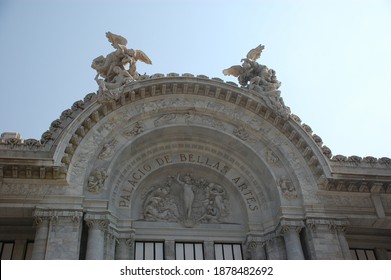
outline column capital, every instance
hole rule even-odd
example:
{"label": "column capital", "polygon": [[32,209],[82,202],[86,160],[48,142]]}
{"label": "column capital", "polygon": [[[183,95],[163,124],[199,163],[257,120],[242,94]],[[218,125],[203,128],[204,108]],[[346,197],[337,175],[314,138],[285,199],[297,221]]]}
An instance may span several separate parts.
{"label": "column capital", "polygon": [[125,246],[131,248],[133,247],[134,238],[116,238],[115,240],[118,245],[121,246]]}
{"label": "column capital", "polygon": [[90,229],[98,229],[102,231],[107,231],[109,223],[109,221],[107,213],[101,213],[87,212],[84,217],[84,219],[87,225]]}
{"label": "column capital", "polygon": [[316,232],[319,226],[323,226],[332,232],[338,231],[341,232],[346,232],[347,228],[350,225],[347,219],[324,218],[307,218],[305,222],[305,223],[307,227],[308,228],[314,232]]}
{"label": "column capital", "polygon": [[53,224],[57,223],[59,219],[68,219],[72,221],[76,224],[78,224],[82,218],[83,214],[82,210],[64,209],[54,209],[36,208],[33,212],[33,217],[35,225],[37,225],[41,224],[44,220],[48,220],[52,224]]}
{"label": "column capital", "polygon": [[276,232],[280,234],[285,234],[285,233],[293,231],[294,232],[299,233],[305,226],[304,222],[301,220],[290,220],[282,219],[280,222],[279,226],[277,228]]}

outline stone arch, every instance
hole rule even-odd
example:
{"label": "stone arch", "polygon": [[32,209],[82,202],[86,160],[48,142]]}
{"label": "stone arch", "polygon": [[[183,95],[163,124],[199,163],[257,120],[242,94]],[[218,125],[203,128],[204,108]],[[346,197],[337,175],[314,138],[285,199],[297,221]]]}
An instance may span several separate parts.
{"label": "stone arch", "polygon": [[[167,146],[171,141],[192,148],[182,152],[196,155],[197,149],[205,141],[212,145],[210,149],[215,149],[224,145],[228,146],[221,154],[237,153],[238,170],[244,169],[248,184],[254,186],[257,199],[261,198],[271,211],[248,219],[251,229],[265,233],[276,228],[285,208],[297,208],[297,215],[304,216],[303,204],[316,202],[316,181],[316,176],[323,173],[322,159],[318,160],[319,156],[323,156],[315,143],[304,129],[300,127],[300,121],[293,117],[281,116],[254,97],[252,92],[210,80],[205,81],[187,77],[183,79],[177,78],[163,78],[141,81],[133,91],[125,92],[117,101],[103,102],[97,100],[85,112],[81,112],[75,134],[68,133],[69,145],[65,149],[66,154],[72,155],[68,164],[68,179],[70,186],[70,192],[85,194],[85,204],[90,205],[92,209],[105,209],[120,217],[127,219],[132,216],[126,214],[127,209],[121,209],[119,197],[125,196],[123,187],[131,173],[130,167],[119,172],[121,163],[144,157],[144,162],[155,159],[144,155],[165,156],[158,153],[160,148],[178,152],[181,147]],[[107,176],[99,191],[88,191],[89,185],[94,178]],[[307,201],[303,202],[303,192]],[[193,144],[190,140],[186,143],[186,139],[193,139]],[[241,199],[246,203],[246,197]]]}

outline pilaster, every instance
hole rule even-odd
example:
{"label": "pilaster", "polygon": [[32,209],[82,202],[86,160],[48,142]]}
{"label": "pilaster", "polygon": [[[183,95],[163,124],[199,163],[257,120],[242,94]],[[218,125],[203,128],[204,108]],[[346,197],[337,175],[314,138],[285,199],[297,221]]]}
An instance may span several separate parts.
{"label": "pilaster", "polygon": [[116,239],[116,244],[115,259],[120,260],[128,260],[133,259],[134,254],[131,254],[131,249],[134,248],[134,232],[132,231],[133,232],[121,233]]}
{"label": "pilaster", "polygon": [[46,250],[48,237],[49,225],[50,216],[48,215],[47,211],[41,210],[35,210],[33,214],[34,222],[35,228],[36,226],[36,231],[33,249],[32,254],[32,260],[44,260],[46,255]]}
{"label": "pilaster", "polygon": [[263,237],[264,236],[251,234],[247,236],[246,247],[246,254],[245,258],[251,260],[264,260],[268,258],[266,258],[266,254],[265,247],[266,243]]}
{"label": "pilaster", "polygon": [[117,240],[115,234],[115,232],[110,226],[105,234],[105,246],[104,259],[107,260],[113,260],[115,259],[116,245]]}
{"label": "pilaster", "polygon": [[83,214],[81,210],[64,210],[42,209],[36,209],[33,214],[33,215],[37,230],[32,255],[32,259],[67,259],[71,260],[78,259],[79,255],[81,231],[81,218]]}
{"label": "pilaster", "polygon": [[351,259],[351,256],[345,234],[348,223],[346,220],[341,220],[322,218],[307,218],[306,223],[305,236],[304,240],[307,250],[310,259],[327,259],[325,260]]}

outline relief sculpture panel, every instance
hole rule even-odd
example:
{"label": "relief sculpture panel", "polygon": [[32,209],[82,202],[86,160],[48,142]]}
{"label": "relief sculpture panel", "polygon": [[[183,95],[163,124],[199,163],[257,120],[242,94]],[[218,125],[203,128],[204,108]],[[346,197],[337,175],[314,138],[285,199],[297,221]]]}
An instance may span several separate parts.
{"label": "relief sculpture panel", "polygon": [[177,222],[187,227],[191,227],[201,223],[223,223],[228,221],[230,211],[228,195],[224,187],[203,177],[196,177],[188,173],[186,174],[178,174],[175,176],[169,176],[162,185],[157,185],[150,187],[148,191],[144,194],[143,215],[143,219],[147,221],[158,221]]}

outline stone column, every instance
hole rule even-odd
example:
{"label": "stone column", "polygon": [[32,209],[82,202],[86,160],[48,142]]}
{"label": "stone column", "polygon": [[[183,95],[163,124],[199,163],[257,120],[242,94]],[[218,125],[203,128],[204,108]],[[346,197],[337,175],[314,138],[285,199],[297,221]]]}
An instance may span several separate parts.
{"label": "stone column", "polygon": [[300,235],[299,234],[301,230],[304,226],[304,223],[301,221],[288,221],[284,220],[280,222],[280,230],[283,235],[283,236],[285,243],[287,256],[288,260],[304,260],[304,255],[300,239]]}
{"label": "stone column", "polygon": [[86,260],[104,260],[105,236],[105,232],[108,226],[108,220],[105,215],[86,214],[85,220],[88,227],[89,228],[88,233],[87,249],[86,256]]}
{"label": "stone column", "polygon": [[32,260],[43,260],[45,259],[49,227],[49,216],[44,214],[44,212],[39,210],[35,210],[33,214],[35,226],[36,226],[36,232],[33,249],[32,254]]}

